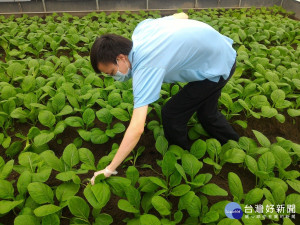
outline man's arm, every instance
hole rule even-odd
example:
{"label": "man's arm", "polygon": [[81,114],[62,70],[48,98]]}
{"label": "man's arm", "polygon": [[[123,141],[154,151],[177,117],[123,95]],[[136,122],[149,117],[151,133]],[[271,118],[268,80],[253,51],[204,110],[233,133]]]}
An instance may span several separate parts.
{"label": "man's arm", "polygon": [[129,125],[126,131],[123,139],[117,152],[112,161],[107,167],[110,171],[114,171],[124,160],[130,153],[134,148],[138,142],[143,132],[147,114],[148,105],[134,109],[133,112],[132,117]]}

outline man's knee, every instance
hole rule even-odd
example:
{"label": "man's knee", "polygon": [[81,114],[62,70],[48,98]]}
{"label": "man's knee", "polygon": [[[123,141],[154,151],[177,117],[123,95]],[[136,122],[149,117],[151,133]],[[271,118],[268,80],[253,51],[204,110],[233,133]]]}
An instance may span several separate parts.
{"label": "man's knee", "polygon": [[167,106],[165,105],[164,105],[161,110],[161,115],[163,124],[170,123],[172,123],[172,117],[170,116],[170,112]]}
{"label": "man's knee", "polygon": [[164,105],[161,110],[161,115],[162,117],[166,117],[167,115],[167,107]]}
{"label": "man's knee", "polygon": [[197,112],[198,121],[202,124],[211,124],[215,122],[217,120],[220,115],[205,113],[201,113]]}

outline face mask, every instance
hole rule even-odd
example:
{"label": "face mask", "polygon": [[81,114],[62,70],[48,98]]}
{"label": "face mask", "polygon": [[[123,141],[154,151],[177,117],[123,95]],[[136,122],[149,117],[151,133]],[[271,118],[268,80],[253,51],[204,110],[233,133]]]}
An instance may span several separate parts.
{"label": "face mask", "polygon": [[119,70],[119,67],[118,62],[117,60],[118,70],[114,76],[113,77],[116,81],[120,81],[123,82],[129,80],[131,76],[131,70],[128,65],[126,61],[125,60],[128,69],[126,74],[121,73]]}

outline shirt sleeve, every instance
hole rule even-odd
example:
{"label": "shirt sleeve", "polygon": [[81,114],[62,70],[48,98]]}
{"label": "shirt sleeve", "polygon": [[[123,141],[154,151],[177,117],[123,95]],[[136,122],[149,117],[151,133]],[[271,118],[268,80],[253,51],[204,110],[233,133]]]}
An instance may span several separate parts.
{"label": "shirt sleeve", "polygon": [[133,75],[133,82],[134,108],[142,107],[158,100],[160,96],[160,92],[165,73],[165,69],[159,68],[151,68],[145,67],[135,71]]}

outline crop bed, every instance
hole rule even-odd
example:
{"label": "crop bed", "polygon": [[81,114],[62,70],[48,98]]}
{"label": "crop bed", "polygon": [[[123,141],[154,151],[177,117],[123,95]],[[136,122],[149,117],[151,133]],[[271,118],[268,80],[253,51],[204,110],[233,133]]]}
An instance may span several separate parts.
{"label": "crop bed", "polygon": [[[132,81],[116,82],[109,76],[95,74],[89,62],[89,51],[96,37],[105,33],[114,33],[130,38],[135,26],[144,19],[161,17],[160,12],[121,13],[91,13],[81,18],[67,14],[54,14],[45,18],[24,16],[19,18],[0,16],[0,140],[0,223],[5,224],[25,225],[50,224],[91,224],[98,225],[121,224],[137,225],[176,224],[216,224],[221,225],[300,224],[300,183],[299,179],[300,141],[300,22],[292,19],[292,14],[279,7],[275,6],[270,8],[230,9],[188,10],[189,18],[208,23],[221,33],[233,39],[235,48],[238,52],[236,72],[223,89],[219,102],[220,109],[241,137],[238,142],[230,141],[222,147],[216,139],[210,137],[198,122],[195,114],[189,121],[189,138],[193,144],[190,152],[168,143],[164,137],[161,119],[161,107],[183,87],[186,83],[162,84],[161,99],[150,105],[144,133],[135,149],[118,169],[118,175],[107,178],[98,175],[95,186],[88,184],[95,171],[105,168],[109,164],[117,150],[132,114],[133,106]],[[243,218],[232,220],[225,215],[224,208],[230,202],[238,202],[244,211]],[[272,206],[275,210],[263,211],[255,210],[258,205],[265,210]],[[285,211],[276,210],[283,204]],[[249,213],[249,206],[254,208]]]}

